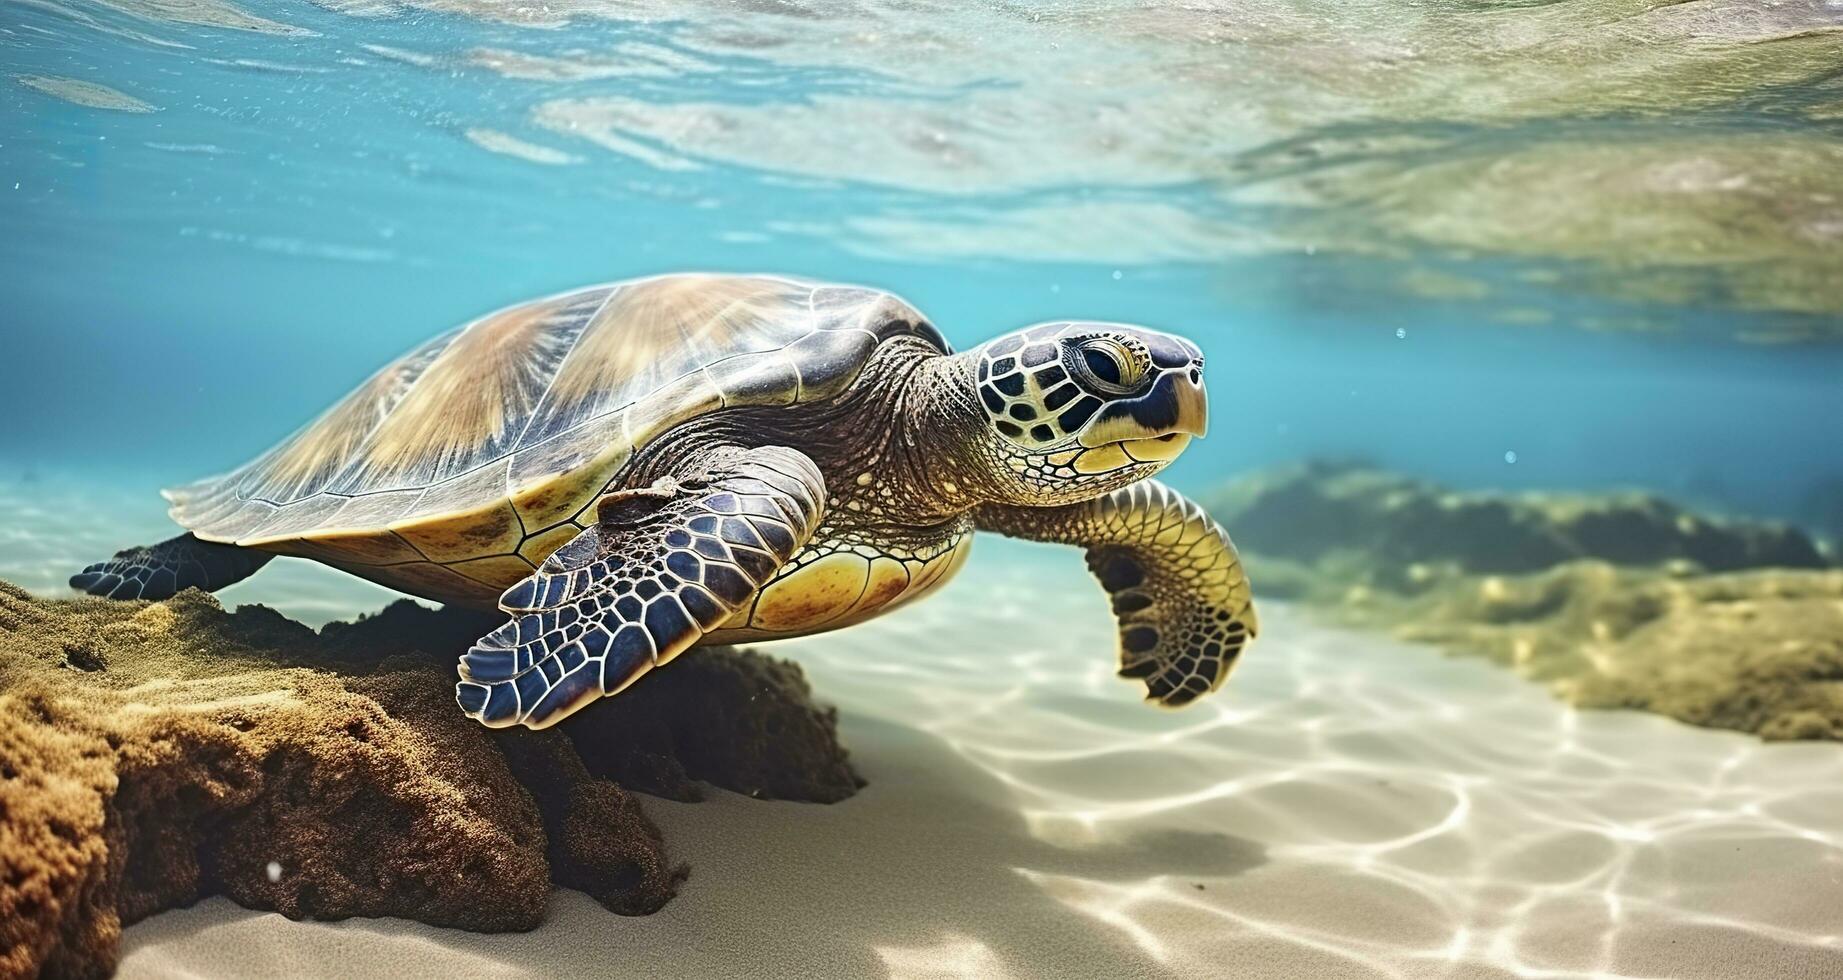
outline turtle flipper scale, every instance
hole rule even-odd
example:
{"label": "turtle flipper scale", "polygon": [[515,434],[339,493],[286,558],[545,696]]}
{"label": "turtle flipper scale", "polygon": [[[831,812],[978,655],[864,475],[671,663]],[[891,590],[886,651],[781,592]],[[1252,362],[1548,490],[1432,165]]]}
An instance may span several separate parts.
{"label": "turtle flipper scale", "polygon": [[1238,555],[1225,530],[1194,502],[1154,480],[1145,480],[1090,501],[1062,507],[986,507],[978,512],[979,527],[1028,539],[1085,545],[1088,567],[1109,594],[1118,629],[1119,676],[1144,680],[1148,699],[1167,707],[1179,707],[1221,687],[1244,648],[1259,631],[1249,584]]}
{"label": "turtle flipper scale", "polygon": [[749,450],[727,449],[711,453],[698,476],[604,496],[599,521],[553,553],[538,570],[503,593],[499,605],[512,619],[477,642],[460,660],[456,699],[465,713],[491,727],[547,728],[599,697],[616,694],[648,670],[677,656],[742,608],[813,535],[825,497],[823,476],[807,456],[782,446]]}
{"label": "turtle flipper scale", "polygon": [[164,600],[191,586],[212,592],[236,583],[257,572],[273,558],[272,554],[230,544],[202,541],[189,532],[150,546],[139,546],[118,551],[110,560],[91,564],[68,580],[72,588],[94,595],[117,599]]}

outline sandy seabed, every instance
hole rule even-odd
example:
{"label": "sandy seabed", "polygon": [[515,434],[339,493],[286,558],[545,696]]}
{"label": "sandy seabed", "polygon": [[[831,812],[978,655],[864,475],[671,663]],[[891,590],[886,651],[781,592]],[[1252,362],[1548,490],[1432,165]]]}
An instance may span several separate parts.
{"label": "sandy seabed", "polygon": [[[126,931],[120,975],[274,977],[612,975],[981,977],[1831,977],[1843,975],[1843,745],[1773,744],[1630,712],[1576,712],[1497,668],[1370,636],[1333,630],[1274,602],[1263,606],[1264,634],[1223,693],[1179,713],[1152,709],[1110,671],[1110,617],[1075,552],[982,539],[973,566],[938,597],[863,627],[765,648],[803,664],[820,698],[840,705],[844,740],[870,785],[852,800],[829,806],[760,801],[716,790],[696,805],[649,799],[645,805],[693,876],[678,898],[650,918],[616,917],[577,892],[558,891],[547,924],[528,934],[477,935],[397,920],[297,922],[216,899],[149,919]],[[279,562],[224,599],[270,604],[316,621],[378,605],[383,593],[300,562]],[[4,573],[46,588],[78,546],[99,547],[96,531],[13,552]]]}

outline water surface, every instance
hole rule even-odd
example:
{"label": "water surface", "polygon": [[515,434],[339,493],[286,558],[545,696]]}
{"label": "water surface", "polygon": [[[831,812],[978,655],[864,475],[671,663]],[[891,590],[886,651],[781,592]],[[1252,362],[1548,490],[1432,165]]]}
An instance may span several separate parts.
{"label": "water surface", "polygon": [[1219,426],[1173,473],[1194,486],[1253,464],[1323,453],[1364,455],[1467,485],[1645,485],[1698,494],[1722,506],[1793,514],[1841,470],[1828,420],[1843,412],[1843,33],[1843,5],[1832,2],[1514,2],[962,3],[392,0],[9,0],[0,32],[0,311],[16,370],[0,392],[0,459],[17,474],[72,469],[147,488],[231,466],[292,430],[389,357],[486,309],[583,283],[681,269],[768,270],[877,284],[914,300],[963,346],[1027,322],[1067,316],[1136,320],[1190,334],[1209,351]]}
{"label": "water surface", "polygon": [[[1030,322],[1070,317],[1135,321],[1191,335],[1209,355],[1213,429],[1168,474],[1195,494],[1253,467],[1312,456],[1355,455],[1463,487],[1656,488],[1710,509],[1818,519],[1843,497],[1843,2],[1836,0],[1351,0],[1017,0],[0,0],[0,511],[0,576],[50,594],[82,563],[173,533],[155,490],[236,465],[308,420],[387,359],[488,309],[583,284],[677,270],[767,271],[870,284],[902,293],[963,347]],[[1310,976],[1815,976],[1838,957],[1839,757],[1832,745],[1778,746],[1624,713],[1574,713],[1507,673],[1321,627],[1281,606],[1226,692],[1182,714],[1155,713],[1110,674],[1111,625],[1075,553],[980,542],[972,572],[940,597],[858,630],[782,645],[844,711],[844,735],[873,781],[863,797],[826,809],[721,797],[704,805],[648,804],[698,875],[660,916],[622,921],[565,892],[546,932],[478,939],[398,923],[292,924],[214,903],[148,921],[129,934],[127,974],[249,967],[251,949],[276,971],[510,973],[541,964],[723,972],[741,951],[799,971],[1019,977],[1100,962],[1124,972],[1212,975],[1226,962],[1287,964]],[[378,608],[390,593],[304,562],[279,561],[223,600],[268,603],[313,624]]]}

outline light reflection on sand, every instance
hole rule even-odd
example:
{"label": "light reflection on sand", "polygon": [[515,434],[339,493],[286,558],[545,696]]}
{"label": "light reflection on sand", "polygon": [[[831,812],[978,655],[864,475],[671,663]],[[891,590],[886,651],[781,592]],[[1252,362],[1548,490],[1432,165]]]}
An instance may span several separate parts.
{"label": "light reflection on sand", "polygon": [[[471,936],[399,922],[295,923],[214,901],[130,929],[124,976],[248,970],[253,958],[294,974],[346,975],[409,957],[456,976],[617,965],[634,971],[919,977],[1075,975],[1086,969],[1145,975],[1725,977],[1827,975],[1843,963],[1843,752],[1833,744],[1771,744],[1640,714],[1575,712],[1497,668],[1382,639],[1327,629],[1276,603],[1263,608],[1265,634],[1222,694],[1179,713],[1140,705],[1133,686],[1111,677],[1106,606],[1074,553],[982,539],[973,566],[938,598],[851,631],[779,644],[773,651],[801,661],[820,696],[841,705],[843,736],[872,784],[857,798],[833,807],[759,802],[720,792],[704,804],[647,803],[674,847],[697,870],[682,896],[657,917],[620,920],[574,893],[560,893],[550,925],[528,936]],[[51,592],[74,562],[164,534],[158,503],[73,486],[35,495],[0,491],[0,576]],[[378,607],[386,592],[301,562],[279,562],[224,598],[268,602],[313,621]]]}
{"label": "light reflection on sand", "polygon": [[[941,737],[963,758],[1006,786],[1033,834],[1060,847],[1098,847],[1151,826],[1227,835],[1264,844],[1266,862],[1231,882],[1204,887],[1179,864],[1154,877],[1115,881],[1018,866],[1016,872],[1177,971],[1204,975],[1252,936],[1395,978],[1489,967],[1522,976],[1633,975],[1722,976],[1758,956],[1754,975],[1796,975],[1796,965],[1843,967],[1843,809],[1834,804],[1843,755],[1835,745],[1774,745],[1631,713],[1577,713],[1490,666],[1442,660],[1414,647],[1315,627],[1289,609],[1274,610],[1263,638],[1222,696],[1174,715],[1140,707],[1100,654],[1107,627],[1103,604],[1076,564],[982,541],[985,564],[940,601],[856,631],[865,637],[802,640],[799,655],[819,688],[846,707],[901,721]],[[898,660],[864,656],[868,649],[908,650]],[[999,636],[1016,649],[993,654]]]}
{"label": "light reflection on sand", "polygon": [[1013,976],[995,956],[987,945],[975,939],[950,935],[938,943],[915,948],[889,947],[876,949],[892,980],[1009,980]]}

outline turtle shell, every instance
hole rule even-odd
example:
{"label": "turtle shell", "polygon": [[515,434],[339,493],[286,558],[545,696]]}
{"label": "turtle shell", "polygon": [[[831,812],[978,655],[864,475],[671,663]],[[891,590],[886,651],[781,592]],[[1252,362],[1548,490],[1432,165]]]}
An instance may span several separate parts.
{"label": "turtle shell", "polygon": [[674,275],[582,289],[500,310],[427,343],[389,364],[317,420],[257,459],[223,476],[167,491],[173,518],[201,538],[315,558],[412,592],[443,600],[487,602],[576,533],[597,497],[618,480],[634,453],[688,419],[733,406],[790,404],[826,399],[848,389],[878,345],[897,336],[917,337],[946,353],[946,340],[914,309],[888,292],[762,276]]}

